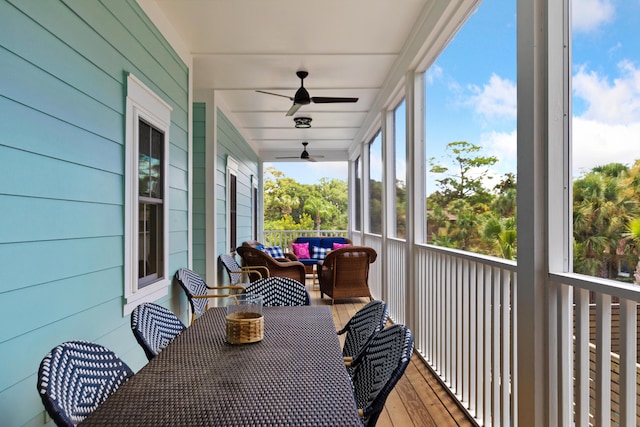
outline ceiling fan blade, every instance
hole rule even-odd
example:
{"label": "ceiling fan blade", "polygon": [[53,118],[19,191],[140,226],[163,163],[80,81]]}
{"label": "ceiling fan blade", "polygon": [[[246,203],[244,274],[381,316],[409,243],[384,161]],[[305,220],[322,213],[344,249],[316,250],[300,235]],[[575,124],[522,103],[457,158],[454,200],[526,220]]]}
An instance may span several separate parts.
{"label": "ceiling fan blade", "polygon": [[274,157],[277,159],[298,159],[300,158],[299,154],[298,156],[280,156]]}
{"label": "ceiling fan blade", "polygon": [[286,116],[291,116],[295,114],[300,108],[303,105],[294,103],[291,107],[286,114]]}
{"label": "ceiling fan blade", "polygon": [[288,99],[292,101],[293,101],[293,98],[289,96],[278,94],[270,92],[260,90],[256,90],[256,92],[277,96],[283,97]]}
{"label": "ceiling fan blade", "polygon": [[352,103],[357,102],[359,98],[341,97],[312,97],[311,100],[314,103]]}

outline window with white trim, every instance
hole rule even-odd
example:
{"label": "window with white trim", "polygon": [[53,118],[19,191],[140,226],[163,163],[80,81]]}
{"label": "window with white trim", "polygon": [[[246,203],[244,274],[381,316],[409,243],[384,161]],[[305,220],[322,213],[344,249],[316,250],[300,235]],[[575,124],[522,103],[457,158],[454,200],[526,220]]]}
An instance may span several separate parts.
{"label": "window with white trim", "polygon": [[168,175],[169,132],[172,108],[134,76],[129,73],[127,80],[125,156],[125,260],[124,295],[125,299],[124,314],[128,314],[140,303],[154,301],[167,294],[170,281],[168,267]]}

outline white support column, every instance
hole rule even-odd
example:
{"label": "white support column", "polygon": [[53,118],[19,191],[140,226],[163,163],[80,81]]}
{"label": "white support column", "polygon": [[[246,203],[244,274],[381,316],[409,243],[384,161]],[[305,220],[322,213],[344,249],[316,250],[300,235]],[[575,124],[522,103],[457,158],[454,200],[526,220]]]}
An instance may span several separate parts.
{"label": "white support column", "polygon": [[381,197],[381,252],[378,256],[379,261],[382,261],[380,274],[381,282],[381,297],[384,301],[389,299],[389,281],[387,275],[393,270],[389,268],[388,252],[387,249],[387,239],[392,231],[393,227],[392,221],[395,221],[395,199],[391,197],[395,192],[392,186],[395,186],[394,178],[395,174],[391,172],[394,167],[392,163],[394,158],[393,153],[394,144],[393,125],[393,113],[384,108],[380,113],[381,119],[381,152],[382,160]]}
{"label": "white support column", "polygon": [[216,181],[217,133],[217,106],[215,92],[212,90],[204,90],[196,94],[196,101],[205,103],[206,107],[205,126],[206,153],[205,164],[205,244],[206,268],[205,273],[208,280],[212,280],[217,277],[217,270],[216,240],[215,236],[216,226],[215,219],[217,214],[216,210],[215,195]]}
{"label": "white support column", "polygon": [[517,336],[516,361],[516,389],[517,423],[518,427],[549,426],[548,380],[548,363],[546,293],[548,278],[547,252],[548,242],[547,212],[548,207],[546,179],[547,175],[548,105],[547,98],[548,78],[547,61],[548,57],[547,44],[548,31],[547,22],[547,0],[518,0],[517,7],[518,38],[517,43],[517,99],[518,103],[517,128],[518,142],[517,149],[518,169],[518,283],[516,291],[516,332]]}
{"label": "white support column", "polygon": [[419,312],[416,286],[420,283],[419,277],[424,277],[416,270],[415,255],[415,243],[423,243],[425,223],[425,175],[424,120],[424,73],[417,73],[413,70],[406,73],[405,84],[406,126],[406,240],[405,267],[407,274],[407,284],[405,297],[406,305],[406,323],[413,331],[425,325],[417,325],[416,313]]}
{"label": "white support column", "polygon": [[[347,218],[348,220],[347,229],[349,233],[352,233],[355,228],[356,220],[355,216],[357,211],[354,204],[358,201],[355,196],[356,194],[356,187],[357,181],[355,165],[355,159],[348,159],[347,186],[348,195],[347,214]],[[350,234],[347,237],[351,238]]]}

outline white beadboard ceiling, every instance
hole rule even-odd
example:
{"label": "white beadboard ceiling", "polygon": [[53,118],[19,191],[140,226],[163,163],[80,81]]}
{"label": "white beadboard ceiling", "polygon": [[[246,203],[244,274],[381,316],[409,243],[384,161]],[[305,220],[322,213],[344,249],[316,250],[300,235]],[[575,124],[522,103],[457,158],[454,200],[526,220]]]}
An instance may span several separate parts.
{"label": "white beadboard ceiling", "polygon": [[[478,1],[465,0],[161,0],[138,0],[170,42],[178,40],[182,49],[193,58],[193,84],[196,95],[213,90],[231,120],[264,161],[274,161],[279,156],[295,156],[301,154],[303,141],[309,141],[308,151],[313,155],[325,155],[324,160],[347,160],[348,154],[365,138],[377,119],[380,109],[390,106],[407,69],[425,69],[477,5]],[[304,85],[311,97],[359,97],[357,103],[311,104],[302,106],[292,118],[285,115],[292,103],[289,99],[255,92],[261,90],[293,97],[301,82],[295,73],[299,70],[309,71]],[[295,129],[293,117],[310,117],[312,128]]]}

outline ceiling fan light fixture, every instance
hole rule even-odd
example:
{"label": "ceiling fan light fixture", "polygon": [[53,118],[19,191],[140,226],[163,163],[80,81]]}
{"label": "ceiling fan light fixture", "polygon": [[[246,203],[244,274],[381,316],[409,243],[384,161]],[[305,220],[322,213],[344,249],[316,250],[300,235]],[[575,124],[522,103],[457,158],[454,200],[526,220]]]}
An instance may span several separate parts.
{"label": "ceiling fan light fixture", "polygon": [[295,117],[294,120],[295,124],[295,128],[310,128],[312,119],[309,117]]}

